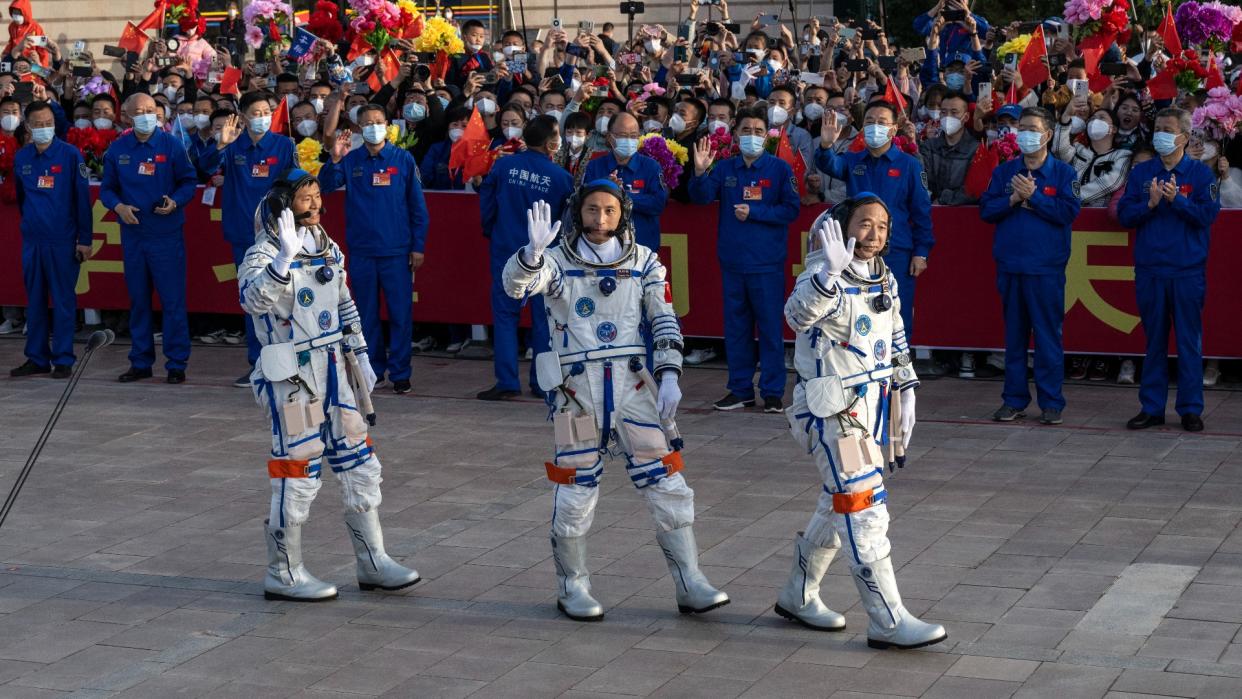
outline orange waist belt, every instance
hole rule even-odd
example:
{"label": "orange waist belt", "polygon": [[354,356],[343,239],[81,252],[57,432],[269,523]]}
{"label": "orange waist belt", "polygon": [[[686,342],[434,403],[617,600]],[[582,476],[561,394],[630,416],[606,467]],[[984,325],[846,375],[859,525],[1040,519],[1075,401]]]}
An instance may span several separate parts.
{"label": "orange waist belt", "polygon": [[[549,481],[563,485],[575,485],[577,472],[575,468],[562,467],[550,462],[545,462],[545,468]],[[660,462],[665,466],[666,474],[670,476],[684,469],[684,464],[680,451],[673,451],[663,457]]]}
{"label": "orange waist belt", "polygon": [[868,490],[863,492],[849,493],[832,493],[833,511],[842,514],[849,514],[867,509],[884,500],[883,496],[877,500],[874,490]]}
{"label": "orange waist belt", "polygon": [[311,467],[309,460],[282,459],[270,459],[268,463],[269,478],[310,478],[318,475],[319,466]]}

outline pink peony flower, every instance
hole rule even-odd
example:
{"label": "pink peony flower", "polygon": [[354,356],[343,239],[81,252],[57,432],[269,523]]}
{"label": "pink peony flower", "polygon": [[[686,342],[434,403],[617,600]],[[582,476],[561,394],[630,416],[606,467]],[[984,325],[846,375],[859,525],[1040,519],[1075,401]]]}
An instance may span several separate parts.
{"label": "pink peony flower", "polygon": [[258,28],[252,25],[246,27],[245,34],[245,42],[252,48],[259,48],[263,45],[264,36],[263,32]]}

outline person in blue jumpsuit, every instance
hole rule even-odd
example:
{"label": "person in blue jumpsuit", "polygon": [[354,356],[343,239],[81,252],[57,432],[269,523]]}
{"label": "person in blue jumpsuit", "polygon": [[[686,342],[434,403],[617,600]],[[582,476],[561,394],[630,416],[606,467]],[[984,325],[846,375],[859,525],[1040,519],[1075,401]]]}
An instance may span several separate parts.
{"label": "person in blue jumpsuit", "polygon": [[[326,193],[346,186],[346,239],[348,244],[350,283],[375,375],[382,381],[386,372],[396,394],[410,392],[411,361],[413,272],[422,264],[429,218],[416,165],[410,152],[386,142],[387,121],[383,108],[373,103],[362,106],[357,115],[365,146],[350,152],[348,139],[337,139],[330,162],[321,169],[318,177]],[[388,313],[391,346],[385,351],[378,299],[382,291]]]}
{"label": "person in blue jumpsuit", "polygon": [[129,354],[130,368],[118,377],[122,383],[150,378],[155,357],[152,323],[152,291],[158,292],[163,312],[163,347],[168,383],[183,384],[190,351],[190,338],[186,305],[186,260],[184,239],[185,207],[196,193],[196,172],[180,139],[158,129],[157,104],[149,94],[137,93],[127,100],[124,107],[133,124],[133,130],[116,139],[105,154],[103,178],[98,199],[110,210],[115,212],[120,222],[126,285],[131,304],[130,312],[131,350]]}
{"label": "person in blue jumpsuit", "polygon": [[[567,171],[553,162],[552,157],[560,147],[559,125],[553,117],[541,115],[530,120],[522,133],[527,150],[497,159],[481,185],[479,195],[483,233],[490,241],[489,252],[492,281],[491,304],[493,315],[495,386],[479,393],[477,397],[482,400],[506,400],[520,395],[517,332],[521,307],[528,303],[531,309],[533,350],[536,355],[549,347],[549,332],[542,298],[537,296],[524,300],[511,299],[503,288],[502,273],[507,260],[528,241],[526,212],[534,202],[542,200],[551,205],[553,220],[560,220],[564,203],[573,191],[573,181]],[[529,380],[532,392],[541,396],[532,361]]]}
{"label": "person in blue jumpsuit", "polygon": [[766,412],[782,412],[786,377],[783,337],[789,227],[799,214],[800,198],[792,170],[786,162],[763,151],[768,125],[767,112],[760,107],[738,111],[736,133],[742,154],[712,165],[710,146],[705,138],[696,145],[694,156],[695,173],[687,187],[692,203],[707,204],[719,200],[718,258],[722,269],[725,348],[729,375],[726,396],[713,404],[718,411],[754,406],[755,332],[758,328],[760,377],[759,390]]}
{"label": "person in blue jumpsuit", "polygon": [[1134,247],[1136,295],[1147,344],[1140,389],[1141,412],[1126,423],[1129,429],[1142,429],[1164,423],[1169,386],[1167,345],[1171,322],[1174,328],[1177,353],[1177,390],[1175,407],[1185,430],[1195,432],[1203,430],[1202,343],[1202,312],[1206,290],[1206,269],[1211,227],[1220,210],[1218,182],[1208,167],[1185,153],[1191,129],[1191,116],[1186,110],[1168,108],[1157,112],[1152,142],[1159,157],[1134,166],[1117,211],[1121,225],[1138,229]]}
{"label": "person in blue jumpsuit", "polygon": [[[21,214],[23,280],[28,302],[25,353],[28,361],[9,373],[16,377],[52,372],[52,378],[68,378],[75,360],[73,345],[76,316],[76,285],[80,262],[91,253],[92,223],[88,171],[78,150],[55,136],[55,114],[47,102],[37,101],[26,107],[25,119],[32,136],[31,142],[16,153],[13,168],[17,201]],[[47,301],[50,296],[53,308],[50,328]]]}
{"label": "person in blue jumpsuit", "polygon": [[[271,131],[272,110],[269,101],[272,96],[265,92],[250,92],[243,96],[240,105],[240,117],[235,115],[225,121],[214,147],[201,152],[198,164],[199,172],[213,173],[221,169],[225,178],[222,190],[222,231],[232,250],[234,263],[240,267],[247,249],[254,243],[254,211],[280,175],[296,166],[295,146],[291,138]],[[257,360],[260,348],[251,317],[247,313],[245,320],[248,362],[252,368]],[[233,386],[249,388],[251,371],[247,371],[234,381]]]}
{"label": "person in blue jumpsuit", "polygon": [[638,120],[627,112],[621,112],[611,117],[608,129],[609,152],[588,162],[581,181],[589,182],[601,179],[619,180],[631,198],[636,241],[658,253],[660,249],[660,217],[666,207],[668,194],[659,163],[651,157],[638,153],[638,141],[641,131]]}
{"label": "person in blue jumpsuit", "polygon": [[1075,169],[1049,154],[1048,148],[1055,122],[1052,115],[1042,108],[1025,108],[1020,117],[1017,139],[1023,156],[998,165],[980,202],[981,219],[996,225],[993,249],[1005,322],[1005,379],[1002,393],[1003,405],[993,414],[993,420],[1007,422],[1020,417],[1030,401],[1026,359],[1032,331],[1035,345],[1034,374],[1042,424],[1061,424],[1065,401],[1062,391],[1064,372],[1062,325],[1064,315],[1065,269],[1071,253],[1071,227],[1081,208]]}
{"label": "person in blue jumpsuit", "polygon": [[862,151],[837,154],[832,149],[841,129],[840,122],[826,121],[821,128],[821,136],[815,159],[819,171],[846,183],[848,196],[853,197],[863,191],[874,192],[889,206],[892,216],[889,253],[884,258],[897,283],[901,304],[901,313],[909,343],[914,344],[914,316],[915,279],[926,269],[934,238],[932,232],[931,203],[924,172],[920,160],[893,147],[892,139],[895,134],[898,114],[895,105],[878,100],[867,107],[864,117],[864,137],[867,147]]}

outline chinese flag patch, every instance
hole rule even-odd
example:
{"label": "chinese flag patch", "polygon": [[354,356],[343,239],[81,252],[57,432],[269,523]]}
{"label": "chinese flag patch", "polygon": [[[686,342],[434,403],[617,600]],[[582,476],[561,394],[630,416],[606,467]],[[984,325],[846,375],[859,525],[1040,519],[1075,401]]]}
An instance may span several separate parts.
{"label": "chinese flag patch", "polygon": [[62,171],[62,167],[59,165],[52,165],[50,168],[50,172],[54,174],[60,173]]}
{"label": "chinese flag patch", "polygon": [[671,288],[671,284],[665,281],[665,299],[666,303],[673,303],[673,298]]}
{"label": "chinese flag patch", "polygon": [[156,154],[154,160],[158,163],[162,163],[167,161],[167,156],[164,154]]}
{"label": "chinese flag patch", "polygon": [[1056,187],[1048,185],[1043,188],[1043,194],[1046,196],[1054,196],[1058,193]]}
{"label": "chinese flag patch", "polygon": [[1189,184],[1183,184],[1179,186],[1180,193],[1184,196],[1189,196],[1193,191],[1193,186]]}
{"label": "chinese flag patch", "polygon": [[896,168],[890,168],[888,171],[888,176],[894,178],[901,176],[901,171]]}

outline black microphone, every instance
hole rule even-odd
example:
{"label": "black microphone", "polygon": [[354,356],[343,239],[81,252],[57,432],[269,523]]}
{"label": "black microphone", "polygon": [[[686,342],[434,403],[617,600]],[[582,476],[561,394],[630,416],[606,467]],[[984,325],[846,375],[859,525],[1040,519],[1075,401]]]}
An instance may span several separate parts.
{"label": "black microphone", "polygon": [[86,351],[93,351],[111,344],[115,339],[115,333],[109,329],[96,330],[89,336],[86,348]]}
{"label": "black microphone", "polygon": [[307,211],[300,214],[295,214],[295,221],[303,221],[312,218],[316,215],[316,212],[311,211]]}

